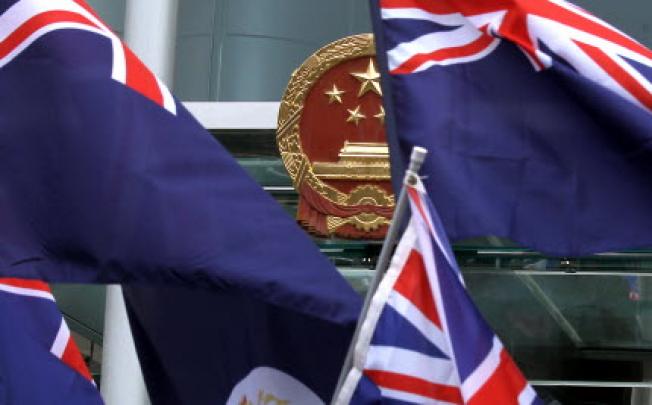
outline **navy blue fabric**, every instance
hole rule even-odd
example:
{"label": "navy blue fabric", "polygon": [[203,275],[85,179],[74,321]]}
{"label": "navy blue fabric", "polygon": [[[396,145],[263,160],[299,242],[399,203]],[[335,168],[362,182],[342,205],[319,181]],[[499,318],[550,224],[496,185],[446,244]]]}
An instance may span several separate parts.
{"label": "navy blue fabric", "polygon": [[362,375],[355,390],[350,402],[351,404],[360,405],[375,405],[384,404],[390,399],[381,397],[381,392],[377,385],[370,380],[364,375]]}
{"label": "navy blue fabric", "polygon": [[386,36],[388,41],[386,45],[388,49],[392,49],[400,43],[391,41],[400,38],[400,41],[412,41],[422,36],[433,32],[450,31],[459,27],[457,26],[447,26],[435,23],[436,22],[425,20],[413,20],[411,24],[405,24],[403,20],[398,19],[394,20],[390,19],[385,22],[385,29],[392,33]]}
{"label": "navy blue fabric", "polygon": [[359,298],[314,244],[274,200],[230,156],[177,102],[178,116],[174,116],[146,98],[110,78],[111,47],[109,41],[93,33],[70,31],[49,33],[0,71],[0,185],[0,207],[5,214],[0,217],[0,268],[4,276],[33,277],[48,281],[122,283],[139,282],[184,284],[212,288],[242,288],[253,297],[345,323],[357,317]]}
{"label": "navy blue fabric", "polygon": [[433,344],[416,328],[405,318],[389,305],[383,308],[370,344],[376,346],[388,346],[397,347],[425,354],[433,357],[444,358],[448,358],[437,346]]}
{"label": "navy blue fabric", "polygon": [[439,280],[443,303],[445,308],[450,338],[455,356],[457,369],[461,380],[465,381],[470,374],[477,369],[479,364],[486,358],[492,347],[494,335],[493,331],[483,318],[462,284],[458,276],[459,272],[449,265],[433,239],[437,276]]}
{"label": "navy blue fabric", "polygon": [[101,405],[103,402],[96,387],[50,352],[51,347],[61,324],[61,315],[53,301],[40,298],[21,296],[0,291],[0,356],[0,404],[18,404],[41,405],[63,404],[70,405]]}
{"label": "navy blue fabric", "polygon": [[[0,275],[60,282],[109,283],[184,286],[243,297],[237,305],[184,306],[184,315],[152,330],[148,329],[160,315],[150,302],[170,304],[164,291],[149,290],[141,300],[139,290],[130,290],[129,299],[132,314],[137,314],[141,331],[136,342],[140,350],[186,332],[174,322],[185,320],[186,327],[205,325],[207,315],[228,311],[235,317],[250,304],[252,315],[243,318],[258,323],[272,307],[295,319],[292,331],[297,337],[330,331],[336,336],[332,348],[321,352],[301,346],[293,354],[301,361],[314,363],[293,375],[301,381],[320,378],[322,396],[338,375],[341,357],[333,353],[344,351],[359,312],[361,300],[290,216],[239,166],[217,141],[199,125],[178,101],[176,116],[126,86],[111,79],[112,48],[108,39],[95,34],[70,29],[45,34],[0,71]],[[172,368],[169,358],[178,358],[168,351],[155,351],[157,358],[146,361],[144,370],[152,393],[169,383],[178,390],[182,403],[201,403],[186,400],[184,395],[202,396],[207,403],[219,403],[208,384],[193,392],[179,373],[166,374],[151,365],[162,364]],[[197,343],[175,348],[193,361],[193,374],[208,366],[201,360],[214,348],[237,354],[254,362],[260,352],[242,352],[240,345],[227,349],[246,337],[246,327],[233,325],[234,334],[228,342]],[[247,348],[265,345],[271,351],[275,341],[248,344]],[[275,338],[273,324],[269,324],[269,333],[260,338]],[[232,325],[216,322],[215,327],[231,329]],[[209,367],[230,367],[230,363],[219,363]],[[254,309],[262,311],[260,317],[254,316]],[[228,386],[213,380],[212,385]]]}
{"label": "navy blue fabric", "polygon": [[245,377],[253,368],[265,366],[278,369],[298,379],[326,403],[330,401],[351,337],[351,329],[336,326],[319,318],[264,303],[231,288],[222,292],[200,291],[188,288],[130,286],[123,290],[127,300],[132,330],[138,342],[137,347],[141,363],[149,372],[145,376],[150,396],[155,405],[191,404],[195,405],[224,404],[235,384]]}
{"label": "navy blue fabric", "polygon": [[12,6],[20,0],[2,0],[0,3],[0,14],[3,13]]}
{"label": "navy blue fabric", "polygon": [[[609,250],[652,246],[652,215],[648,202],[652,200],[650,177],[652,173],[652,114],[612,92],[580,76],[559,59],[547,70],[536,72],[522,52],[503,40],[496,50],[484,58],[474,62],[435,67],[411,75],[387,75],[385,66],[383,82],[389,96],[386,100],[394,114],[395,128],[388,126],[391,150],[394,173],[401,173],[413,145],[425,146],[430,152],[421,172],[426,177],[425,183],[451,239],[490,235],[510,238],[526,246],[557,256],[574,256]],[[404,39],[391,37],[393,30],[387,29],[384,22],[375,21],[374,26],[380,52],[386,52],[387,45]],[[637,69],[650,76],[650,68],[637,65]],[[373,1],[374,15],[378,16],[377,2]],[[395,176],[395,186],[403,178]]]}

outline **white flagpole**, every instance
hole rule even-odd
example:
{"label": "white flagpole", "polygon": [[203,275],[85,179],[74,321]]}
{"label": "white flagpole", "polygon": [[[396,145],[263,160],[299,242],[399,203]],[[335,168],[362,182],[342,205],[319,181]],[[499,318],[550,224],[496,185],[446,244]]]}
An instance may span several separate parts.
{"label": "white flagpole", "polygon": [[[113,285],[107,287],[104,330],[101,393],[106,405],[145,405],[150,403],[130,327],[121,286]],[[173,78],[178,4],[178,0],[128,0],[126,5],[125,28],[125,40],[130,47],[157,76],[171,88]]]}
{"label": "white flagpole", "polygon": [[427,154],[427,149],[416,146],[412,151],[408,168],[406,172],[395,208],[390,226],[380,252],[376,266],[374,276],[367,292],[361,313],[341,371],[336,389],[333,396],[333,401],[337,398],[346,378],[353,366],[353,359],[356,343],[359,337],[360,329],[368,311],[371,300],[388,268],[390,263],[394,247],[398,239],[401,226],[409,205],[405,185],[415,185],[418,177],[418,172]]}

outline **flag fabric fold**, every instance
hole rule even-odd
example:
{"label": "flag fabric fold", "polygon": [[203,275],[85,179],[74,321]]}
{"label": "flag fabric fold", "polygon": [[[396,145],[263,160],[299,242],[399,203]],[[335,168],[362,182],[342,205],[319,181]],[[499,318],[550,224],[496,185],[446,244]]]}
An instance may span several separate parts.
{"label": "flag fabric fold", "polygon": [[[167,375],[147,365],[161,364],[171,367],[175,354],[158,350],[171,331],[184,332],[171,322],[157,329],[153,323],[165,316],[161,307],[147,303],[170,299],[173,293],[161,293],[155,301],[148,286],[184,286],[214,294],[213,306],[194,306],[191,294],[180,294],[185,301],[173,301],[186,312],[174,321],[192,321],[194,326],[214,324],[224,329],[232,325],[218,324],[227,314],[211,315],[223,310],[234,316],[243,308],[258,308],[262,316],[248,315],[245,319],[264,326],[265,311],[275,312],[278,322],[268,324],[271,329],[284,325],[281,314],[314,320],[306,323],[294,322],[293,336],[310,336],[319,331],[331,331],[336,343],[319,351],[302,346],[292,355],[328,365],[323,369],[307,364],[300,367],[270,360],[265,365],[291,377],[277,381],[308,380],[308,390],[315,390],[322,401],[330,400],[327,387],[340,370],[333,366],[343,350],[339,345],[351,335],[360,307],[360,299],[292,218],[263,190],[98,17],[83,0],[0,0],[0,149],[0,265],[1,276],[31,278],[53,282],[147,284],[147,291],[134,288],[126,297],[143,341],[136,342],[140,352],[152,347],[144,372],[151,391],[171,383],[183,404],[192,392],[180,374]],[[251,367],[263,364],[262,347],[272,350],[275,343],[255,339],[275,338],[274,334],[259,334],[240,326],[227,342],[178,347],[198,371],[203,356],[219,361],[219,352],[208,356],[205,350],[240,350]],[[229,395],[203,386],[205,403],[219,403]],[[278,389],[280,383],[269,388],[280,397],[293,389]],[[240,367],[232,375],[242,377]]]}
{"label": "flag fabric fold", "polygon": [[[326,259],[281,207],[245,172],[221,145],[175,100],[175,115],[112,76],[115,47],[113,41],[97,32],[53,23],[46,33],[12,52],[21,51],[0,69],[0,89],[5,96],[0,101],[3,112],[0,122],[0,180],[3,185],[0,208],[15,215],[3,215],[0,239],[0,262],[3,275],[42,279],[46,281],[124,283],[138,282],[183,284],[213,288],[237,285],[247,288],[251,296],[282,305],[301,305],[305,311],[349,317],[352,292]],[[311,282],[318,272],[348,291],[324,306],[312,297],[324,295],[317,283]],[[38,15],[40,0],[22,0],[1,2],[0,26],[19,5]],[[83,9],[71,0],[61,0],[52,3]],[[293,275],[279,283],[276,269]],[[267,270],[257,272],[263,259]]]}
{"label": "flag fabric fold", "polygon": [[259,399],[260,395],[295,404],[316,405],[329,403],[351,338],[353,325],[340,325],[327,318],[303,314],[295,309],[287,309],[251,299],[247,294],[231,289],[216,293],[181,287],[157,287],[130,286],[123,288],[141,365],[150,372],[144,374],[152,403],[158,405],[195,404],[257,405],[267,403]]}
{"label": "flag fabric fold", "polygon": [[652,52],[633,39],[584,10],[565,1],[468,0],[381,0],[372,2],[375,33],[383,76],[389,140],[392,150],[392,170],[399,175],[414,144],[427,148],[430,156],[422,171],[426,176],[425,182],[452,240],[489,235],[509,238],[523,245],[555,256],[575,256],[610,250],[641,247],[652,245],[652,216],[645,202],[652,200],[652,189],[648,180],[652,167]]}
{"label": "flag fabric fold", "polygon": [[77,405],[103,404],[100,394],[95,386],[89,371],[47,284],[36,280],[11,279],[3,278],[0,282],[0,368],[0,404],[17,404],[46,405],[55,403]]}
{"label": "flag fabric fold", "polygon": [[426,195],[420,181],[416,186],[407,186],[412,215],[409,223],[397,247],[389,268],[372,300],[355,347],[353,364],[335,404],[364,404],[381,403],[416,404],[541,404],[540,400],[473,303],[464,286],[464,282],[437,214]]}

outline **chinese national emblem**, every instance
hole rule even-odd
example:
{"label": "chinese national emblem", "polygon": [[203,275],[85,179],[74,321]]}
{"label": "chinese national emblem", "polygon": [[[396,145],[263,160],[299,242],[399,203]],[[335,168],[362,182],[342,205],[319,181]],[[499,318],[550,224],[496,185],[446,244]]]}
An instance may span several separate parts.
{"label": "chinese national emblem", "polygon": [[277,143],[284,163],[300,196],[297,214],[298,222],[317,236],[335,236],[343,238],[383,239],[394,208],[394,197],[391,190],[388,147],[386,143],[380,77],[375,59],[374,39],[369,33],[343,38],[324,47],[311,56],[293,73],[281,103],[278,120]]}

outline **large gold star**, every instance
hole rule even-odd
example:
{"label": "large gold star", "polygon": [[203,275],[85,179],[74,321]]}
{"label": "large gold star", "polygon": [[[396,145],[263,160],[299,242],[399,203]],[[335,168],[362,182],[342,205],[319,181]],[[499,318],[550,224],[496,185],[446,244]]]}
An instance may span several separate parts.
{"label": "large gold star", "polygon": [[380,75],[376,68],[374,63],[372,59],[370,59],[366,72],[354,72],[350,74],[360,81],[361,85],[359,90],[358,97],[362,96],[370,90],[377,94],[377,95],[382,96],[382,92],[379,81]]}
{"label": "large gold star", "polygon": [[382,105],[379,106],[380,109],[378,113],[373,116],[378,119],[379,119],[380,123],[384,125],[385,113],[384,109]]}
{"label": "large gold star", "polygon": [[366,116],[360,112],[360,105],[358,105],[355,109],[351,110],[352,109],[347,109],[349,116],[346,121],[347,122],[352,122],[357,126],[360,120],[362,119],[366,119]]}
{"label": "large gold star", "polygon": [[333,103],[335,101],[341,104],[342,100],[341,95],[345,93],[345,91],[338,89],[334,83],[332,89],[325,92],[324,94],[328,96],[329,98],[329,104]]}

